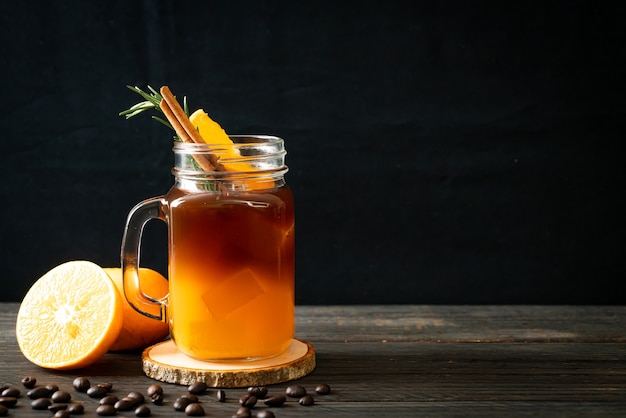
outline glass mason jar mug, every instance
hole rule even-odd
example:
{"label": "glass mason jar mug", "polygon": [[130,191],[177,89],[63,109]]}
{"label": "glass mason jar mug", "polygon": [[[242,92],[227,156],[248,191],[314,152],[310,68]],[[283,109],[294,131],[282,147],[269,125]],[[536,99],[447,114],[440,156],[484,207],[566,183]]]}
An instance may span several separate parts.
{"label": "glass mason jar mug", "polygon": [[[122,243],[122,265],[126,298],[135,309],[144,315],[169,322],[171,337],[179,351],[191,357],[202,360],[256,359],[277,355],[288,347],[294,335],[294,214],[292,194],[284,179],[287,169],[283,139],[271,136],[232,136],[233,145],[215,145],[175,142],[173,149],[175,155],[174,184],[167,194],[145,200],[134,207],[129,213]],[[144,226],[150,219],[160,219],[168,224],[168,266],[169,294],[161,299],[150,297],[148,289],[141,289],[138,273],[141,237]]]}

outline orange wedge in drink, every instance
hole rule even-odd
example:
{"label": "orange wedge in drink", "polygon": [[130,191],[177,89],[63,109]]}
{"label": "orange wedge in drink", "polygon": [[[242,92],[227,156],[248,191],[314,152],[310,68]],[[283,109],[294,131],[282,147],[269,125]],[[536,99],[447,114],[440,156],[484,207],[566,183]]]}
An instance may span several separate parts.
{"label": "orange wedge in drink", "polygon": [[[188,118],[192,124],[198,131],[206,143],[218,145],[232,145],[233,142],[225,131],[218,123],[211,119],[207,113],[202,109],[198,109]],[[239,156],[239,154],[237,153],[230,156]]]}
{"label": "orange wedge in drink", "polygon": [[34,283],[25,296],[18,311],[16,326],[16,336],[19,347],[24,356],[33,363],[44,368],[63,370],[82,368],[94,363],[104,355],[117,338],[123,324],[123,311],[122,300],[116,286],[103,269],[94,263],[87,261],[71,261],[53,268]]}
{"label": "orange wedge in drink", "polygon": [[[218,123],[211,119],[207,113],[202,109],[197,109],[188,119],[197,130],[204,141],[216,150],[216,155],[227,171],[238,172],[252,172],[257,169],[245,161],[230,161],[233,160],[240,160],[241,156],[238,149],[232,146],[233,142],[224,130]],[[268,188],[267,182],[256,181],[252,180],[245,180],[249,189],[257,189]]]}

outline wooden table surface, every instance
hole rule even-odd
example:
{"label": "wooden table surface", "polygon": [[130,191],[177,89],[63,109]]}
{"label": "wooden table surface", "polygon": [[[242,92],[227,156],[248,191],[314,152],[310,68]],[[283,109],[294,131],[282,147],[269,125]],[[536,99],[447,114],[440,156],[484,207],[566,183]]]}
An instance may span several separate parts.
{"label": "wooden table surface", "polygon": [[[626,307],[562,306],[298,306],[297,311],[297,337],[312,343],[317,351],[317,369],[297,382],[312,392],[318,383],[327,383],[333,388],[330,396],[315,395],[316,404],[309,407],[300,406],[295,400],[290,400],[282,407],[272,409],[277,417],[392,416],[513,416],[626,417]],[[67,372],[49,371],[34,366],[21,355],[16,342],[14,328],[18,304],[0,304],[0,382],[20,387],[22,376],[35,375],[39,384],[55,383],[73,394],[75,399],[84,403],[87,416],[95,416],[96,401],[72,390],[72,380],[78,376],[87,376],[92,383],[113,382],[115,394],[122,396],[132,390],[144,391],[154,381],[142,374],[140,353],[108,354],[96,364],[86,369]],[[211,390],[201,398],[209,417],[231,417],[238,408],[238,399],[246,389],[226,389],[227,403],[215,402],[215,390]],[[188,389],[183,386],[163,384],[166,396],[163,406],[151,406],[152,416],[186,416],[172,409],[173,400]],[[31,410],[28,398],[22,396],[8,415],[18,417],[50,417],[50,412]],[[291,382],[268,387],[271,393],[282,393]],[[255,409],[256,413],[267,407],[260,404]],[[135,416],[127,411],[117,416]]]}

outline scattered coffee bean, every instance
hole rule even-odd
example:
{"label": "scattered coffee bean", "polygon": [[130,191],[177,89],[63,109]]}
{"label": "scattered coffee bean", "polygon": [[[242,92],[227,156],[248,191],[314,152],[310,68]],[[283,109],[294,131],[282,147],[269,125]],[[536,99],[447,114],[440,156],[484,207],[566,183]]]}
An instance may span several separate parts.
{"label": "scattered coffee bean", "polygon": [[224,403],[222,402],[226,402],[226,392],[223,390],[221,389],[216,392],[216,397],[218,401],[219,402]]}
{"label": "scattered coffee bean", "polygon": [[51,403],[53,404],[49,405],[47,409],[52,412],[55,413],[58,411],[62,410],[66,410],[68,407],[69,406],[65,403]]}
{"label": "scattered coffee bean", "polygon": [[34,376],[25,376],[21,381],[22,385],[26,388],[31,389],[35,387],[37,380],[38,379]]}
{"label": "scattered coffee bean", "polygon": [[275,418],[275,414],[272,411],[268,410],[262,410],[257,413],[256,418]]}
{"label": "scattered coffee bean", "polygon": [[241,406],[237,411],[235,415],[236,418],[251,418],[252,416],[252,414],[250,408]]}
{"label": "scattered coffee bean", "polygon": [[9,408],[15,406],[17,403],[17,397],[4,396],[0,396],[0,405],[4,406]]}
{"label": "scattered coffee bean", "polygon": [[109,405],[115,405],[119,400],[119,398],[117,396],[113,395],[107,395],[99,400],[99,404],[102,405],[108,404]]}
{"label": "scattered coffee bean", "polygon": [[145,402],[145,398],[142,393],[136,391],[132,391],[128,393],[127,397],[130,398],[136,399],[138,404],[144,403]]}
{"label": "scattered coffee bean", "polygon": [[96,414],[100,416],[112,416],[117,414],[117,412],[116,408],[112,405],[99,405],[96,410]]}
{"label": "scattered coffee bean", "polygon": [[66,403],[70,402],[71,398],[71,394],[69,392],[61,390],[56,390],[58,391],[53,392],[50,397],[53,402],[58,403]]}
{"label": "scattered coffee bean", "polygon": [[105,383],[100,383],[96,386],[100,387],[105,388],[107,392],[111,392],[113,388],[113,384],[109,382],[103,382]]}
{"label": "scattered coffee bean", "polygon": [[163,394],[154,393],[150,398],[151,398],[151,402],[156,405],[161,405],[163,402],[164,397]]}
{"label": "scattered coffee bean", "polygon": [[115,409],[119,411],[129,411],[133,409],[137,406],[137,403],[135,399],[131,398],[122,398],[114,404]]}
{"label": "scattered coffee bean", "polygon": [[39,398],[32,401],[31,404],[32,409],[39,410],[47,410],[48,408],[52,403],[51,399],[45,398]]}
{"label": "scattered coffee bean", "polygon": [[5,397],[13,397],[17,398],[21,395],[21,391],[18,389],[13,387],[9,387],[2,391],[2,394],[1,392],[0,396]]}
{"label": "scattered coffee bean", "polygon": [[53,416],[55,418],[70,418],[71,414],[68,410],[57,410]]}
{"label": "scattered coffee bean", "polygon": [[293,385],[286,388],[286,395],[289,397],[296,398],[300,398],[306,395],[306,390],[304,387],[297,385]]}
{"label": "scattered coffee bean", "polygon": [[300,405],[305,406],[310,406],[314,404],[314,399],[313,397],[309,395],[306,395],[301,398],[298,401]]}
{"label": "scattered coffee bean", "polygon": [[26,396],[31,399],[45,398],[49,398],[51,395],[50,391],[47,388],[43,387],[37,387],[32,389],[31,389],[27,392]]}
{"label": "scattered coffee bean", "polygon": [[265,399],[266,395],[267,395],[268,391],[267,387],[261,386],[252,386],[254,387],[249,387],[247,390],[248,394],[255,396],[258,399]]}
{"label": "scattered coffee bean", "polygon": [[69,405],[67,411],[71,413],[69,414],[76,415],[80,415],[84,413],[84,406],[81,404],[76,403]]}
{"label": "scattered coffee bean", "polygon": [[193,402],[187,398],[179,397],[174,401],[173,406],[176,411],[184,411],[187,406]]}
{"label": "scattered coffee bean", "polygon": [[132,392],[123,398],[122,399],[122,400],[126,400],[132,402],[135,407],[143,403],[144,403],[145,399],[143,396],[139,397],[135,395],[130,396]]}
{"label": "scattered coffee bean", "polygon": [[94,398],[101,398],[107,395],[108,391],[105,387],[98,386],[94,386],[89,388],[86,392],[89,397]]}
{"label": "scattered coffee bean", "polygon": [[320,384],[316,386],[315,391],[318,394],[322,395],[326,395],[330,393],[331,389],[329,385],[327,384]]}
{"label": "scattered coffee bean", "polygon": [[198,396],[193,394],[188,393],[180,396],[182,398],[188,399],[192,402],[190,403],[195,403],[199,402],[199,400]]}
{"label": "scattered coffee bean", "polygon": [[286,396],[282,395],[274,395],[269,397],[264,400],[264,404],[268,406],[274,407],[278,407],[283,405],[286,401]]}
{"label": "scattered coffee bean", "polygon": [[73,382],[73,386],[77,391],[82,392],[87,392],[87,391],[90,387],[90,381],[85,377],[76,377]]}
{"label": "scattered coffee bean", "polygon": [[203,394],[208,388],[207,384],[203,382],[195,382],[188,387],[188,391],[189,393],[198,395],[199,394]]}
{"label": "scattered coffee bean", "polygon": [[145,405],[141,405],[137,407],[134,412],[136,417],[148,417],[151,415],[151,411],[149,407]]}
{"label": "scattered coffee bean", "polygon": [[8,415],[9,410],[8,409],[6,406],[2,405],[0,405],[0,416],[4,416]]}
{"label": "scattered coffee bean", "polygon": [[251,395],[244,395],[239,399],[239,403],[243,406],[246,407],[251,408],[255,406],[257,402],[257,398],[255,396]]}
{"label": "scattered coffee bean", "polygon": [[184,411],[187,416],[203,416],[205,415],[205,411],[201,404],[197,403],[190,403],[185,409]]}
{"label": "scattered coffee bean", "polygon": [[163,394],[163,389],[160,385],[156,384],[152,384],[147,388],[146,393],[149,397],[151,397],[156,394]]}
{"label": "scattered coffee bean", "polygon": [[44,386],[50,391],[51,395],[59,390],[59,387],[55,384],[48,384]]}

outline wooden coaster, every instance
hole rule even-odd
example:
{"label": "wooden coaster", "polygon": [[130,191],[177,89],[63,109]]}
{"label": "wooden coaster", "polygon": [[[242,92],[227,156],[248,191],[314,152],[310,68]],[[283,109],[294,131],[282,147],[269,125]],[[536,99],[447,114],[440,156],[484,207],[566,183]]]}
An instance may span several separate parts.
{"label": "wooden coaster", "polygon": [[280,355],[266,359],[234,362],[206,362],[191,358],[178,351],[173,341],[169,340],[147,348],[142,354],[143,371],[149,377],[163,382],[188,385],[198,381],[204,382],[210,387],[233,388],[253,386],[262,386],[294,380],[304,376],[312,372],[316,365],[314,348],[312,344],[294,338],[287,350]]}

